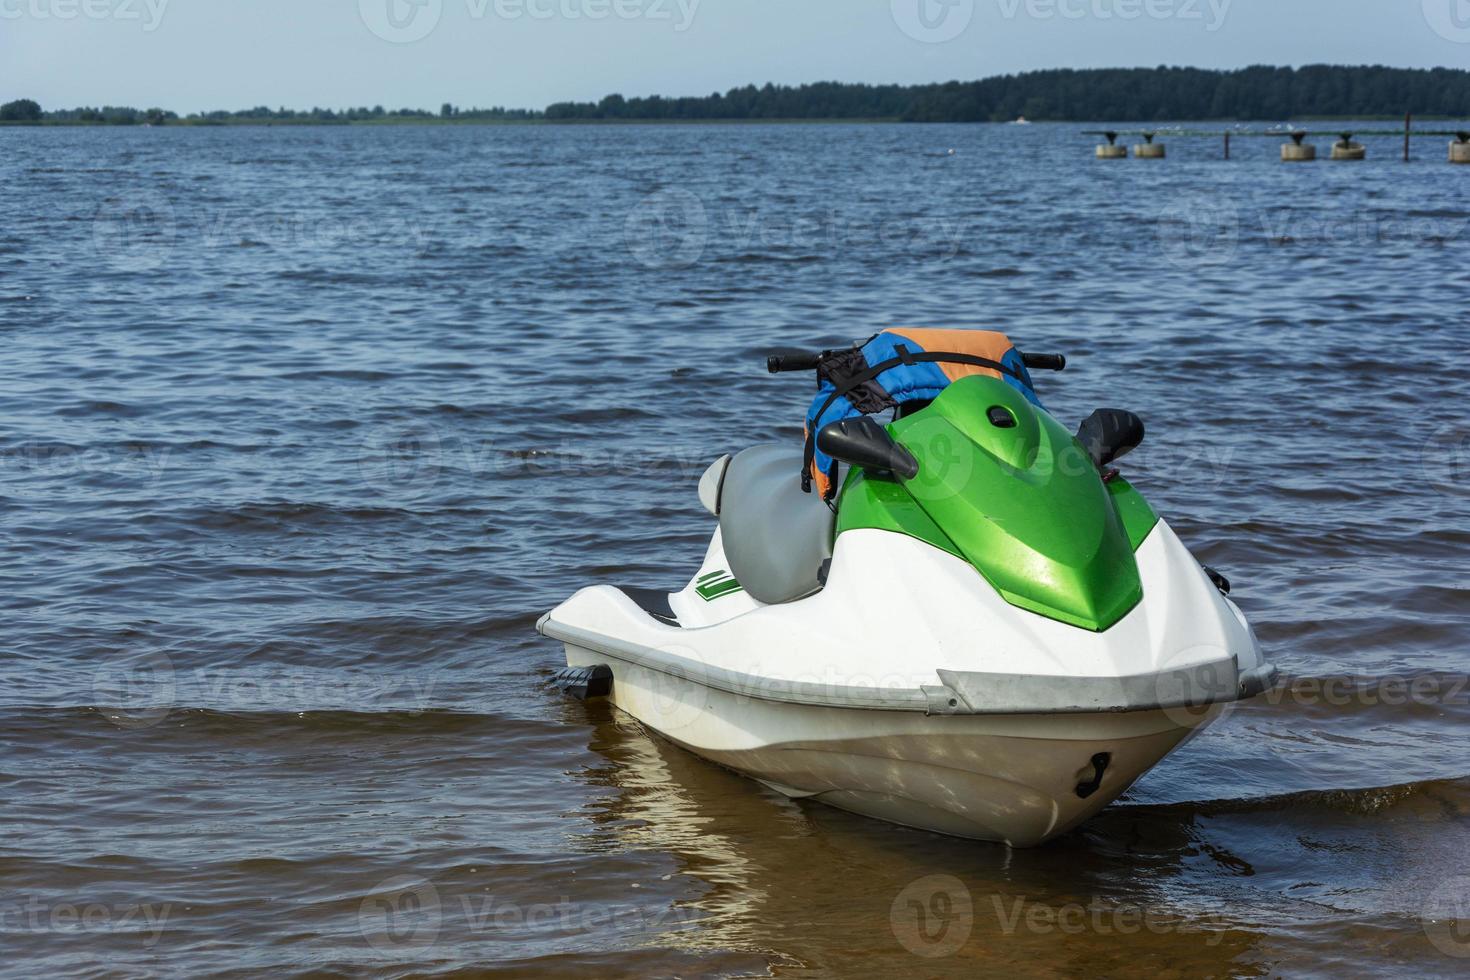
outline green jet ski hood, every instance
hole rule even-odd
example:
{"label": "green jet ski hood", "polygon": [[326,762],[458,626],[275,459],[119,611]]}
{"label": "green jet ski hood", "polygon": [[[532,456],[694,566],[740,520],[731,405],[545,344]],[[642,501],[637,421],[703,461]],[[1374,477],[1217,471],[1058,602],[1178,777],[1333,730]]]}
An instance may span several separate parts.
{"label": "green jet ski hood", "polygon": [[1034,405],[1012,386],[996,378],[975,375],[951,383],[927,408],[891,424],[887,431],[919,460],[919,475],[907,482],[873,475],[853,466],[840,498],[837,533],[865,526],[907,533],[967,560],[1011,604],[1087,630],[1106,631],[1139,603],[1143,593],[1134,551],[1158,520],[1145,500],[1121,478],[1105,483],[1081,444],[1046,411]]}

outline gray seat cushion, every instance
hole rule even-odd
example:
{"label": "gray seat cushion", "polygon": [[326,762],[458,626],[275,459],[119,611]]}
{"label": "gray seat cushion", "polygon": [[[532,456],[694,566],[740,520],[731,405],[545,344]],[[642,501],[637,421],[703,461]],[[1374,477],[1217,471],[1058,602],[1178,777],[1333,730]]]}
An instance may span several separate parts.
{"label": "gray seat cushion", "polygon": [[768,605],[793,601],[821,590],[819,571],[823,562],[831,556],[835,516],[817,494],[801,491],[802,448],[775,444],[752,447],[734,456],[725,474],[720,501],[720,529],[730,572],[753,598]]}

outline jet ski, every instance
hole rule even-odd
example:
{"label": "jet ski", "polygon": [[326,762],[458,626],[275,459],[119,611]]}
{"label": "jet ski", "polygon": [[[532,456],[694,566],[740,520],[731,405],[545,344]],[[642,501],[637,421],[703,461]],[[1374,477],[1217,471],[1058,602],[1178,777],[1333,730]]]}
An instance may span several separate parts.
{"label": "jet ski", "polygon": [[1070,432],[1043,407],[1029,372],[1066,367],[1062,355],[1023,353],[995,331],[891,329],[845,349],[783,352],[768,357],[770,372],[816,372],[817,390],[806,418],[804,445],[760,445],[717,458],[699,480],[698,496],[716,524],[702,562],[681,589],[585,587],[539,619],[538,632],[564,644],[567,664],[555,683],[576,698],[605,698],[661,737],[784,793],[914,828],[1019,846],[1036,846],[1072,829],[1123,794],[1136,780],[1235,702],[1263,692],[1277,677],[1221,574],[1201,565],[1113,463],[1143,440],[1143,421],[1128,411],[1100,408]]}

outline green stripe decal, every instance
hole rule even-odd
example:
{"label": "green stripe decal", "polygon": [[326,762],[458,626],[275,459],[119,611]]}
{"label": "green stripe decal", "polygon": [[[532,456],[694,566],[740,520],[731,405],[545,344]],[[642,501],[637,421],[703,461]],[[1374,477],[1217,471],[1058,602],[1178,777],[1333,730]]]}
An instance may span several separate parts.
{"label": "green stripe decal", "polygon": [[696,581],[696,593],[706,601],[711,601],[722,596],[743,591],[743,587],[728,571],[718,570],[699,577]]}

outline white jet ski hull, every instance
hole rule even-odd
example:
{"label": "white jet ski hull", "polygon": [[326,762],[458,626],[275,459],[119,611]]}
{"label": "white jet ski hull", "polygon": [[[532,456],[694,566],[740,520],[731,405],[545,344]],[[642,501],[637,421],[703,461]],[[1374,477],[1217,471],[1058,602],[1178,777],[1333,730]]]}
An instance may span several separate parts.
{"label": "white jet ski hull", "polygon": [[1064,833],[1103,808],[1190,736],[1217,718],[1229,702],[1258,693],[1275,677],[1242,615],[1217,589],[1162,520],[1136,552],[1145,599],[1110,630],[1096,634],[1009,605],[967,563],[904,535],[878,530],[852,530],[838,537],[826,589],[796,602],[765,606],[735,589],[720,591],[724,557],[718,532],[691,585],[668,597],[667,615],[651,614],[623,592],[604,585],[584,589],[542,618],[538,630],[564,643],[570,668],[610,667],[612,704],[674,743],[786,793],[914,828],[1029,847]]}
{"label": "white jet ski hull", "polygon": [[[1223,707],[1070,715],[931,716],[920,713],[816,706],[767,701],[712,689],[696,681],[613,659],[603,653],[567,644],[569,666],[612,664],[616,678],[608,700],[652,731],[705,758],[760,781],[788,796],[808,798],[859,814],[918,829],[1023,847],[1036,845],[1068,831],[1104,808],[1199,728],[1216,718]],[[1098,786],[1079,796],[1097,774],[1092,759],[1101,753],[1110,757]]]}

